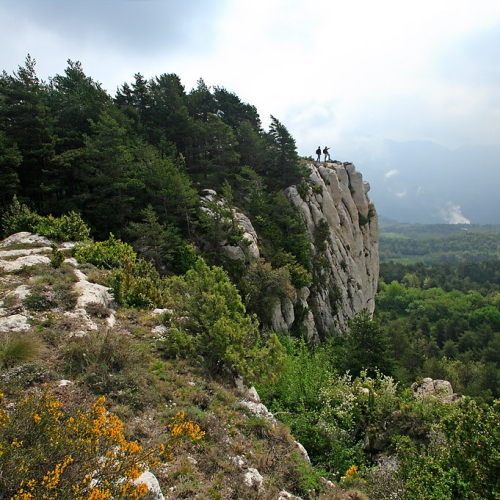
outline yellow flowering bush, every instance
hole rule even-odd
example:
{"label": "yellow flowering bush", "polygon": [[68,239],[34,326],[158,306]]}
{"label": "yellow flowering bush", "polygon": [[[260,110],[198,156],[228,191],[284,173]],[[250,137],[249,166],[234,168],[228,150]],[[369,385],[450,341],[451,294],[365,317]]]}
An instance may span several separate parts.
{"label": "yellow flowering bush", "polygon": [[28,396],[24,400],[6,405],[0,394],[0,499],[24,500],[53,498],[83,500],[128,499],[142,499],[147,493],[147,485],[133,483],[146,469],[160,465],[160,459],[172,459],[172,448],[187,439],[197,442],[204,434],[197,425],[185,420],[184,412],[179,412],[171,421],[167,442],[158,449],[146,450],[136,442],[126,440],[123,431],[123,424],[117,416],[108,414],[104,406],[105,397],[99,398],[88,412],[77,411],[67,415],[62,409],[62,405],[50,391]]}
{"label": "yellow flowering bush", "polygon": [[357,466],[353,464],[349,468],[346,472],[344,476],[341,477],[341,483],[344,487],[351,488],[360,488],[365,485],[365,480],[360,477],[359,470]]}

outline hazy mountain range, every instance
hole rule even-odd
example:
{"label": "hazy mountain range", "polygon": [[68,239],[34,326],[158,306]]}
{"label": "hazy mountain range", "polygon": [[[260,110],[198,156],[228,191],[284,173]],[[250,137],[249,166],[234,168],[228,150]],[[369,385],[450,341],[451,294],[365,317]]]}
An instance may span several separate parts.
{"label": "hazy mountain range", "polygon": [[383,144],[383,153],[376,158],[364,158],[356,163],[363,176],[371,185],[370,197],[374,200],[378,213],[401,222],[420,223],[461,223],[500,224],[500,146],[465,146],[452,150],[431,141],[413,141],[401,143],[387,140]]}

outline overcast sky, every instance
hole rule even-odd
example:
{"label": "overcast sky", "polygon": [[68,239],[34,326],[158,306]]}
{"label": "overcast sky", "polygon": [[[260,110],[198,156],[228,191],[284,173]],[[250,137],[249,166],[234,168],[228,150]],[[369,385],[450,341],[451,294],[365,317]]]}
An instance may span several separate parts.
{"label": "overcast sky", "polygon": [[312,155],[318,144],[332,146],[332,156],[347,160],[362,146],[376,157],[383,141],[431,140],[450,148],[468,144],[498,144],[500,140],[500,0],[287,0],[86,0],[0,0],[0,67],[10,73],[23,63],[28,52],[37,60],[37,73],[43,78],[64,72],[67,58],[81,61],[85,72],[100,82],[112,96],[120,84],[132,81],[134,73],[139,72],[148,78],[164,73],[177,73],[189,92],[201,76],[208,85],[223,86],[257,108],[266,127],[271,113],[283,122],[295,138],[301,155]]}

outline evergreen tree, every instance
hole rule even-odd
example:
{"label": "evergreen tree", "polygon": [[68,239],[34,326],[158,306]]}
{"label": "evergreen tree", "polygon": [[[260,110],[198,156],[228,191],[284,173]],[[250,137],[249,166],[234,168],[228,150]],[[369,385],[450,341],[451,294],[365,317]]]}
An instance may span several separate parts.
{"label": "evergreen tree", "polygon": [[265,160],[265,142],[263,136],[259,134],[253,125],[248,121],[243,121],[238,127],[236,131],[236,136],[238,143],[238,151],[240,155],[240,161],[242,165],[251,167],[255,170],[260,169]]}
{"label": "evergreen tree", "polygon": [[13,196],[18,192],[19,186],[19,178],[17,172],[19,166],[22,160],[21,154],[15,144],[10,143],[3,132],[0,129],[0,184],[2,187],[0,191],[0,212],[11,202]]}
{"label": "evergreen tree", "polygon": [[75,62],[68,60],[68,65],[64,75],[56,75],[50,83],[48,103],[55,121],[54,130],[57,135],[57,143],[56,152],[60,153],[69,149],[76,149],[84,146],[84,135],[91,133],[91,120],[97,122],[102,112],[111,102],[109,97],[102,88],[100,83],[94,81],[91,77],[87,77],[79,61]]}
{"label": "evergreen tree", "polygon": [[224,87],[215,86],[213,95],[217,111],[216,112],[221,119],[235,131],[242,123],[248,122],[254,130],[259,131],[261,128],[261,122],[255,106],[243,103],[235,93],[227,91]]}
{"label": "evergreen tree", "polygon": [[196,123],[196,130],[194,147],[193,151],[195,155],[193,159],[194,171],[202,173],[205,183],[210,176],[212,182],[209,187],[216,188],[222,184],[223,180],[229,176],[234,176],[237,172],[236,168],[239,163],[239,156],[237,152],[237,141],[233,130],[227,125],[215,114],[209,113],[206,121],[198,120]]}
{"label": "evergreen tree", "polygon": [[4,70],[0,78],[0,128],[5,134],[9,141],[16,144],[22,158],[17,171],[20,183],[19,195],[25,200],[34,205],[39,211],[43,211],[44,207],[43,185],[45,181],[44,172],[48,170],[54,155],[54,146],[53,123],[46,104],[47,100],[47,85],[38,78],[35,69],[36,61],[28,55],[24,67],[19,66],[18,71],[9,76]]}
{"label": "evergreen tree", "polygon": [[284,188],[299,181],[301,177],[299,169],[299,159],[297,154],[295,141],[283,124],[271,115],[271,123],[269,131],[267,135],[268,139],[266,169],[266,175],[269,179],[270,185],[274,188]]}
{"label": "evergreen tree", "polygon": [[393,368],[394,360],[390,350],[390,343],[387,334],[377,319],[372,320],[369,312],[365,309],[349,322],[349,333],[340,338],[346,350],[346,358],[348,361],[348,366],[344,369],[349,369],[352,374],[356,376],[365,371],[372,373],[377,370],[387,375],[391,375]]}
{"label": "evergreen tree", "polygon": [[192,135],[194,125],[187,106],[187,96],[178,76],[174,74],[163,74],[150,81],[150,98],[151,102],[150,117],[151,121],[148,130],[149,141],[160,148],[162,155],[179,152],[185,155],[192,142]]}
{"label": "evergreen tree", "polygon": [[105,238],[112,232],[120,236],[122,230],[134,212],[136,195],[144,189],[144,184],[137,179],[137,171],[134,161],[133,149],[131,141],[126,129],[117,122],[108,112],[104,112],[98,122],[91,123],[92,135],[86,137],[86,150],[83,158],[80,183],[82,191],[76,198],[85,219],[90,222],[98,237]]}
{"label": "evergreen tree", "polygon": [[208,121],[208,117],[209,113],[216,113],[217,111],[215,100],[209,88],[206,84],[203,79],[200,78],[197,83],[197,89],[192,89],[188,96],[188,100],[187,102],[189,111],[192,117],[197,120]]}

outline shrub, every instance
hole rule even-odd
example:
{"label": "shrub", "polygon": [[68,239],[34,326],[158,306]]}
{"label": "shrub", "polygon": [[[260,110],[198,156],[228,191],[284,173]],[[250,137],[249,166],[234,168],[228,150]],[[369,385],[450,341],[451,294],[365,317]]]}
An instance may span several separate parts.
{"label": "shrub", "polygon": [[312,276],[303,265],[299,264],[295,256],[289,252],[279,251],[274,255],[274,264],[278,267],[283,267],[289,270],[292,285],[296,288],[309,287],[312,283]]}
{"label": "shrub", "polygon": [[281,267],[277,269],[273,269],[272,265],[261,258],[255,266],[251,266],[240,284],[245,297],[246,303],[250,311],[258,316],[265,325],[271,325],[273,306],[281,300],[286,298],[293,299],[295,292],[291,280],[291,273],[287,267]]}
{"label": "shrub", "polygon": [[123,305],[130,307],[147,308],[161,307],[163,304],[163,299],[165,284],[159,274],[151,263],[141,259],[138,262],[126,261],[123,268],[118,268],[114,270],[111,278],[111,285],[116,300]]}
{"label": "shrub", "polygon": [[48,285],[36,284],[31,290],[30,294],[23,301],[24,306],[30,310],[40,312],[59,307],[65,310],[71,310],[76,306],[77,300],[77,295],[67,284],[57,283],[53,285]]}
{"label": "shrub", "polygon": [[61,252],[55,244],[52,244],[51,247],[52,249],[50,262],[51,262],[52,267],[56,269],[60,267],[64,261],[65,257],[63,252]]}
{"label": "shrub", "polygon": [[87,263],[93,264],[97,267],[111,269],[117,267],[123,267],[126,262],[134,262],[137,256],[132,247],[118,239],[117,240],[111,232],[108,240],[84,245],[78,245],[75,247],[74,254],[78,262],[82,264]]}
{"label": "shrub", "polygon": [[33,287],[29,295],[25,298],[23,302],[25,307],[30,310],[39,312],[48,310],[56,306],[54,294],[51,287],[45,286],[37,286]]}
{"label": "shrub", "polygon": [[104,397],[99,398],[89,411],[64,412],[61,404],[50,391],[37,395],[31,395],[8,408],[0,396],[0,453],[2,464],[2,473],[0,477],[0,498],[22,499],[49,498],[74,498],[100,500],[113,498],[132,499],[144,498],[147,493],[147,485],[133,483],[146,469],[159,464],[159,458],[171,459],[173,446],[184,440],[196,441],[202,438],[204,434],[197,425],[185,420],[184,415],[181,411],[170,422],[168,439],[158,450],[152,449],[145,450],[139,443],[125,440],[121,419],[106,412]]}
{"label": "shrub", "polygon": [[12,202],[5,212],[2,217],[3,236],[6,237],[12,234],[23,231],[34,232],[37,225],[41,219],[39,215],[31,211],[26,205],[20,203],[15,195]]}
{"label": "shrub", "polygon": [[315,184],[312,189],[314,194],[322,194],[323,192],[323,186],[320,184]]}
{"label": "shrub", "polygon": [[172,277],[169,282],[170,299],[175,311],[168,322],[173,334],[160,342],[160,346],[169,354],[175,353],[178,355],[194,353],[202,356],[207,368],[212,374],[221,373],[241,374],[245,378],[250,381],[265,377],[279,371],[284,356],[283,349],[276,336],[271,336],[267,346],[263,346],[260,338],[257,321],[252,317],[247,316],[245,309],[237,290],[223,269],[216,267],[211,268],[200,258],[194,268],[188,271],[184,277]]}
{"label": "shrub", "polygon": [[38,222],[34,229],[35,232],[57,241],[85,241],[89,238],[90,230],[82,219],[80,215],[73,211],[68,214],[57,218],[50,215],[46,217],[40,217]]}
{"label": "shrub", "polygon": [[500,401],[496,401],[491,405],[480,405],[471,399],[465,398],[457,404],[447,409],[446,414],[438,424],[434,426],[428,447],[423,445],[420,449],[405,436],[398,441],[398,455],[401,465],[399,471],[401,476],[405,481],[405,498],[436,498],[464,500],[470,498],[497,499],[500,486],[500,477],[498,473],[500,442]]}
{"label": "shrub", "polygon": [[67,215],[63,215],[57,218],[51,215],[44,217],[33,212],[25,205],[20,203],[14,195],[13,201],[2,217],[2,224],[4,237],[8,236],[17,232],[26,231],[40,234],[47,237],[60,241],[72,240],[75,241],[84,241],[88,239],[90,232],[88,227],[77,213],[72,211]]}
{"label": "shrub", "polygon": [[304,178],[296,187],[299,195],[304,202],[305,200],[306,202],[309,188],[307,181]]}

